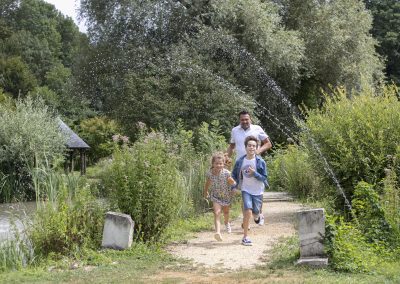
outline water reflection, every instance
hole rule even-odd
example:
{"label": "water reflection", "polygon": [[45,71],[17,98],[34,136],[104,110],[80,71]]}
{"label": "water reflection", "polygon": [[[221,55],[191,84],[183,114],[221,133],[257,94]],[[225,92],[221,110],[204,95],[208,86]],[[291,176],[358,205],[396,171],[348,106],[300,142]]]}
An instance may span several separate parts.
{"label": "water reflection", "polygon": [[12,229],[16,227],[19,231],[23,229],[22,221],[26,220],[33,215],[36,210],[36,202],[22,202],[18,203],[10,203],[0,204],[0,242],[8,238],[13,238],[14,234]]}

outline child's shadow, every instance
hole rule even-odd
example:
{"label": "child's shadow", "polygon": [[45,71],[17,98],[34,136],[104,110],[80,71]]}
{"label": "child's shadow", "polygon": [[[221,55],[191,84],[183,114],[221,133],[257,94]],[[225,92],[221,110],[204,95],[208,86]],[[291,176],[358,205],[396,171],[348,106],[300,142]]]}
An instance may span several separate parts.
{"label": "child's shadow", "polygon": [[240,242],[239,240],[229,241],[231,242],[224,241],[220,242],[212,240],[208,241],[199,243],[192,243],[191,246],[195,247],[199,247],[207,249],[213,249],[219,247],[233,246],[234,245],[240,244]]}

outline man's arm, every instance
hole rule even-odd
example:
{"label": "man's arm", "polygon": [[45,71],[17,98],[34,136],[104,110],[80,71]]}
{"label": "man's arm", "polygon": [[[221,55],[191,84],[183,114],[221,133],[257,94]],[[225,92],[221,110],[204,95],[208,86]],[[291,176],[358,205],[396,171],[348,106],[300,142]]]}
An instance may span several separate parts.
{"label": "man's arm", "polygon": [[228,157],[231,157],[233,153],[233,151],[235,147],[235,143],[230,143],[228,147],[226,152],[227,152]]}
{"label": "man's arm", "polygon": [[260,155],[268,150],[272,148],[272,144],[270,140],[268,139],[270,138],[265,138],[262,142],[262,146],[256,150],[256,154],[259,155]]}

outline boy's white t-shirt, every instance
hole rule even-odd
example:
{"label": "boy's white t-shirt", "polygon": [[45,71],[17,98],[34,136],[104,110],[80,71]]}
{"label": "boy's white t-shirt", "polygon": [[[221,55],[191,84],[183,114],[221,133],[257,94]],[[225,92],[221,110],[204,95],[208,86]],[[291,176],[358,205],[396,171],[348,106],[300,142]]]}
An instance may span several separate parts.
{"label": "boy's white t-shirt", "polygon": [[265,186],[263,182],[257,179],[253,176],[249,176],[248,170],[250,166],[256,171],[256,160],[254,156],[254,158],[249,160],[245,157],[242,164],[241,171],[243,178],[241,186],[241,190],[247,192],[252,195],[259,195],[263,194]]}

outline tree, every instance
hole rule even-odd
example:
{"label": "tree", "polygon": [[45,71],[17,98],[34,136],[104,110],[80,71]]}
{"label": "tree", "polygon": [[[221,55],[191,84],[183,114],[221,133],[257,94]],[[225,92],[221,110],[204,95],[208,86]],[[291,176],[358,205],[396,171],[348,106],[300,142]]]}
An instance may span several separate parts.
{"label": "tree", "polygon": [[373,87],[383,79],[383,65],[375,51],[376,42],[369,33],[372,26],[372,18],[362,1],[356,0],[315,1],[309,0],[304,1],[296,0],[282,0],[285,23],[287,27],[299,31],[306,44],[305,74],[302,79],[301,86],[296,102],[304,101],[310,105],[318,105],[322,98],[319,94],[320,87],[326,90],[329,85],[338,86],[345,86],[348,90],[359,89],[364,85]]}
{"label": "tree", "polygon": [[37,84],[36,79],[30,70],[27,64],[22,61],[20,57],[16,57],[4,58],[0,57],[0,72],[1,76],[0,78],[0,82],[3,87],[5,92],[9,93],[17,98],[19,94],[25,94],[29,91],[33,89]]}
{"label": "tree", "polygon": [[34,193],[32,183],[32,169],[35,167],[42,167],[46,168],[50,165],[56,166],[58,162],[62,160],[63,154],[65,149],[66,139],[58,128],[57,121],[52,113],[44,104],[42,100],[34,100],[28,98],[26,99],[19,99],[15,102],[15,106],[11,107],[6,104],[0,104],[0,175],[3,179],[2,190],[0,196],[0,201],[11,201],[10,198],[30,198],[34,197]]}
{"label": "tree", "polygon": [[[114,1],[88,0],[81,3],[81,14],[89,21],[88,30],[93,49],[84,66],[80,83],[87,91],[94,107],[112,118],[119,120],[122,126],[130,128],[138,121],[146,122],[150,127],[163,128],[171,128],[177,118],[181,118],[185,127],[193,129],[203,122],[211,123],[214,119],[219,119],[226,134],[237,119],[236,114],[239,109],[246,108],[255,111],[255,100],[265,101],[276,116],[287,115],[287,106],[283,110],[274,103],[279,99],[270,86],[273,79],[268,73],[280,78],[282,83],[289,89],[297,85],[302,56],[303,46],[295,32],[286,31],[279,23],[280,19],[275,5],[269,2],[265,4],[261,1],[218,2],[214,1],[130,1],[124,2]],[[240,24],[246,21],[246,30],[239,34]],[[225,9],[225,5],[237,14],[231,16]],[[130,133],[134,133],[135,129],[127,129]]]}
{"label": "tree", "polygon": [[367,8],[371,10],[373,17],[373,22],[372,35],[378,40],[379,44],[377,47],[377,51],[386,59],[386,75],[398,85],[400,85],[400,68],[399,64],[400,60],[400,2],[396,0],[385,0],[381,1],[371,0],[365,0]]}

